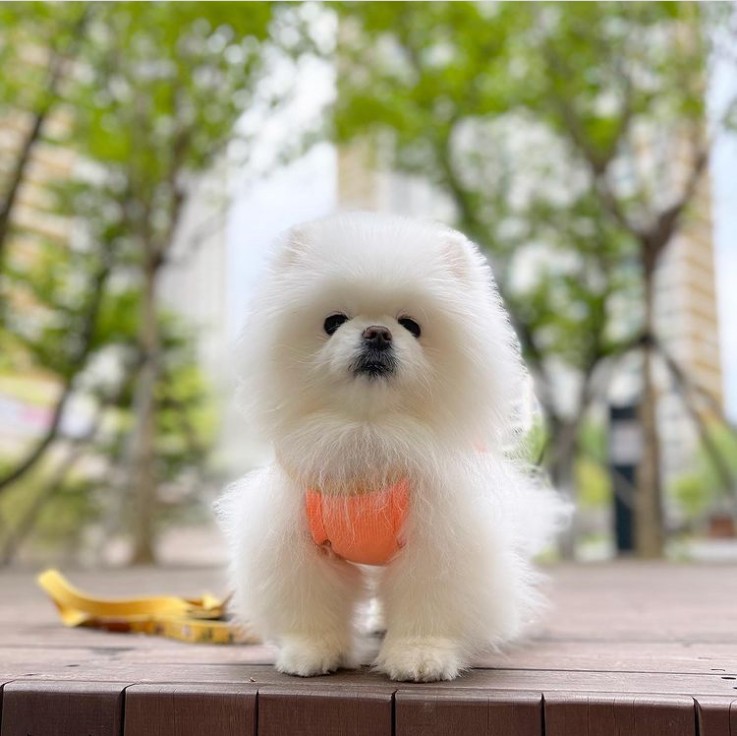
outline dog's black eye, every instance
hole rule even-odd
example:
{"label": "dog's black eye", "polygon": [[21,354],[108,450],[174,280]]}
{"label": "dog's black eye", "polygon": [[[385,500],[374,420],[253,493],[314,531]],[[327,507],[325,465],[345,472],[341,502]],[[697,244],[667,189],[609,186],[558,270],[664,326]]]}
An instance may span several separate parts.
{"label": "dog's black eye", "polygon": [[399,324],[409,331],[415,338],[419,338],[421,334],[421,330],[420,326],[417,322],[412,319],[408,317],[403,317],[398,320]]}
{"label": "dog's black eye", "polygon": [[349,319],[345,314],[339,313],[328,316],[325,320],[323,326],[325,332],[329,335],[331,335],[337,331],[337,329]]}

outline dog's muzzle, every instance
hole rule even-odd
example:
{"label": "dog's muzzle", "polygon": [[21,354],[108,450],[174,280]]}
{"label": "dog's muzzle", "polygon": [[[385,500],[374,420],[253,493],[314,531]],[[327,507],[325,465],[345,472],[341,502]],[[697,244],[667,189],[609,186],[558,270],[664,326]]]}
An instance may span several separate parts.
{"label": "dog's muzzle", "polygon": [[387,377],[395,372],[397,364],[392,337],[390,330],[383,326],[376,325],[365,328],[361,336],[361,342],[358,355],[352,365],[353,375],[362,375],[372,378]]}

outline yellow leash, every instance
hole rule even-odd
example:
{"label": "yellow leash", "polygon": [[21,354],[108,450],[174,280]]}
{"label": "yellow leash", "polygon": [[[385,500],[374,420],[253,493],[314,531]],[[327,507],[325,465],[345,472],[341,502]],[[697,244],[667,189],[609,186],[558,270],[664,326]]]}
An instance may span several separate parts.
{"label": "yellow leash", "polygon": [[70,627],[84,626],[119,632],[134,632],[161,636],[193,643],[259,643],[259,639],[249,632],[227,620],[226,608],[228,599],[221,600],[207,594],[200,598],[188,599],[171,596],[155,596],[132,599],[106,599],[92,597],[74,588],[57,570],[49,569],[40,574],[37,579],[38,584],[50,597],[56,606],[64,624]]}

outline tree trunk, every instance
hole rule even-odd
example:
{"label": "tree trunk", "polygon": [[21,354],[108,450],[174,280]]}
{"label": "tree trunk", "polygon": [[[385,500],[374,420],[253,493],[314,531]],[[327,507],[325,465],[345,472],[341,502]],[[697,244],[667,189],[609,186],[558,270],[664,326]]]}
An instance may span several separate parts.
{"label": "tree trunk", "polygon": [[[558,418],[551,420],[551,432],[553,439],[553,453],[549,468],[550,478],[554,488],[570,502],[574,509],[576,500],[575,467],[576,440],[578,429],[578,422],[574,420],[562,420]],[[561,558],[568,561],[575,560],[577,532],[575,514],[568,527],[560,533],[558,548]]]}
{"label": "tree trunk", "polygon": [[150,564],[155,562],[154,535],[154,519],[156,508],[156,487],[155,448],[156,430],[155,389],[159,371],[160,349],[160,338],[156,310],[157,266],[152,258],[147,258],[144,266],[139,341],[142,357],[142,363],[137,381],[134,401],[135,421],[132,442],[132,479],[131,486],[133,506],[133,541],[132,564]]}
{"label": "tree trunk", "polygon": [[657,421],[657,395],[653,374],[654,299],[654,267],[646,262],[644,272],[644,328],[645,340],[643,348],[642,389],[639,410],[639,416],[642,433],[643,445],[642,456],[637,468],[634,507],[635,545],[637,556],[641,558],[661,558],[664,550],[664,535],[661,491],[660,448]]}

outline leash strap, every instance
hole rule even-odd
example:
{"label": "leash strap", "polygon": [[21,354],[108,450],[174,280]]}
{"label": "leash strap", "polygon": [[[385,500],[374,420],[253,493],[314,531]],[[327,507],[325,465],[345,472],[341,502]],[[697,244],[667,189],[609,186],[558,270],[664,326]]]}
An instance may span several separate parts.
{"label": "leash strap", "polygon": [[227,620],[226,607],[229,599],[219,599],[207,594],[199,598],[182,598],[171,596],[155,596],[127,599],[107,599],[90,596],[74,588],[57,570],[49,569],[40,574],[37,579],[38,584],[50,597],[58,610],[62,622],[69,627],[88,627],[117,632],[133,632],[160,636],[192,643],[246,643],[251,644],[261,642],[253,633]]}

